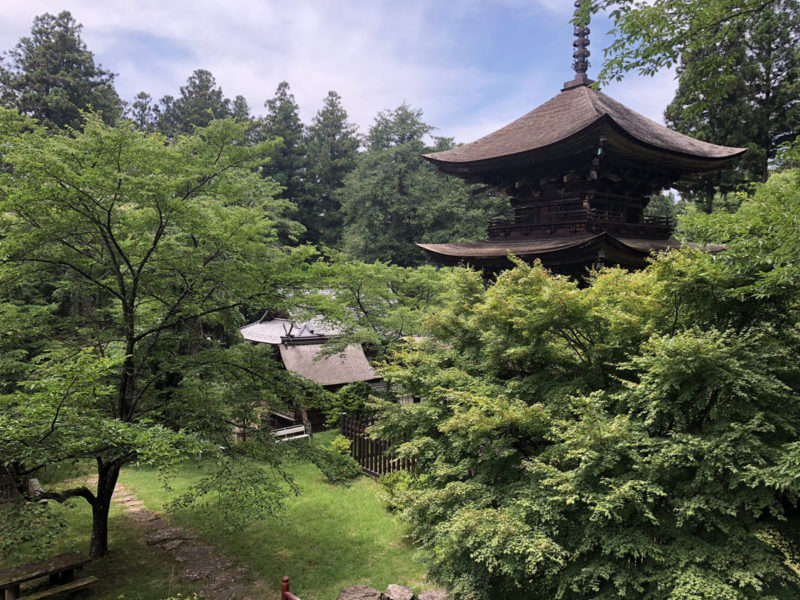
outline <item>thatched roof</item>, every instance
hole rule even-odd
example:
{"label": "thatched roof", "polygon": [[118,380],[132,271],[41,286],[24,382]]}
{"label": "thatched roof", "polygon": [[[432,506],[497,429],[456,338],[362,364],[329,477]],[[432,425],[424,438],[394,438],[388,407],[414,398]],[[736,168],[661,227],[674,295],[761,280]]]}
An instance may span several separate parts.
{"label": "thatched roof", "polygon": [[279,348],[284,365],[289,370],[299,374],[324,386],[339,385],[348,383],[378,379],[379,377],[369,363],[360,345],[354,344],[348,345],[343,352],[336,354],[322,357],[316,360],[323,348],[323,344],[281,344]]}
{"label": "thatched roof", "polygon": [[444,172],[464,173],[467,166],[479,166],[486,161],[496,165],[499,159],[524,156],[533,153],[540,159],[547,156],[544,151],[551,151],[571,140],[582,138],[578,146],[587,146],[582,134],[585,130],[604,124],[650,149],[691,159],[694,164],[704,161],[711,163],[708,168],[719,168],[719,164],[743,153],[746,149],[721,146],[701,141],[669,129],[639,114],[606,95],[585,85],[579,85],[565,90],[547,102],[510,124],[478,140],[447,151],[424,155],[426,159],[435,164]]}

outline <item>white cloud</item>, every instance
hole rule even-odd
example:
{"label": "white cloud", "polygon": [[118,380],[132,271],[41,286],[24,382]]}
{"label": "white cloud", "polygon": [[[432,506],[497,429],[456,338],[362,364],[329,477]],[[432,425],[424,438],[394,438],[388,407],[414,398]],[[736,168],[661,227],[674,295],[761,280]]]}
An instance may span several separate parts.
{"label": "white cloud", "polygon": [[[262,113],[264,100],[272,96],[279,81],[288,80],[299,103],[303,120],[309,122],[329,89],[339,92],[352,119],[365,131],[379,110],[397,107],[402,101],[424,109],[427,121],[439,127],[438,133],[468,142],[524,114],[559,91],[562,83],[570,78],[568,57],[547,55],[538,49],[559,37],[557,47],[568,52],[571,29],[567,22],[573,8],[569,0],[452,0],[446,5],[424,0],[348,0],[241,0],[224,4],[214,0],[105,0],[73,0],[70,8],[75,19],[84,25],[83,38],[105,67],[118,73],[117,89],[128,100],[142,89],[158,99],[165,94],[176,94],[194,68],[210,69],[228,96],[245,95],[254,112]],[[539,26],[539,37],[530,36],[530,64],[504,65],[506,39],[489,39],[490,60],[470,61],[470,41],[486,43],[482,15],[500,11],[505,17]],[[56,13],[64,6],[52,0],[6,0],[0,30],[0,48],[8,48],[29,31],[33,17],[46,11]],[[609,89],[619,100],[657,120],[672,95],[668,79],[627,82]]]}

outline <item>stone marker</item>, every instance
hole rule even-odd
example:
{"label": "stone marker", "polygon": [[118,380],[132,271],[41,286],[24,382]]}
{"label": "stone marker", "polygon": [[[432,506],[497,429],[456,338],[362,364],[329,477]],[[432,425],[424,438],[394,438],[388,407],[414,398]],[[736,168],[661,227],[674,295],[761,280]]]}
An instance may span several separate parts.
{"label": "stone marker", "polygon": [[371,587],[364,585],[358,585],[344,589],[340,592],[336,600],[381,600],[382,597],[381,592]]}
{"label": "stone marker", "polygon": [[412,600],[414,595],[412,589],[406,586],[401,586],[394,584],[389,585],[384,593],[384,600]]}

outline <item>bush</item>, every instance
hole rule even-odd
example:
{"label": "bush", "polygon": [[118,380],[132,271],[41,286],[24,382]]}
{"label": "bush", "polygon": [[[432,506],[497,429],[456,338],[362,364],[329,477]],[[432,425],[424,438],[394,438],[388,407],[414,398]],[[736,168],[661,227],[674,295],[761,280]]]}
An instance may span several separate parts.
{"label": "bush", "polygon": [[409,489],[413,479],[413,475],[407,471],[403,470],[400,470],[385,474],[377,480],[378,484],[383,488],[384,494],[381,495],[381,499],[386,503],[389,510],[402,510],[405,506],[405,496]]}
{"label": "bush", "polygon": [[311,447],[311,460],[320,470],[330,482],[339,485],[346,485],[361,474],[361,468],[349,453],[350,441],[345,437],[340,435],[335,438],[328,447]]}
{"label": "bush", "polygon": [[370,399],[371,395],[375,394],[375,390],[366,382],[356,382],[344,386],[333,395],[333,401],[329,402],[326,412],[326,422],[329,427],[337,427],[339,426],[342,413],[357,414],[364,411]]}

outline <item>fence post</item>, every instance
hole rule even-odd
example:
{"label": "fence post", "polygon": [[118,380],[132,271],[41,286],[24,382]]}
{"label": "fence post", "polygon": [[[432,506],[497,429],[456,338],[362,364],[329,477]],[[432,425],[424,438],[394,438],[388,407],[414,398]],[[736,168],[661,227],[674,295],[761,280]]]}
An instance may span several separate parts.
{"label": "fence post", "polygon": [[340,419],[341,427],[341,433],[342,435],[346,435],[345,430],[346,419],[347,413],[342,411]]}

